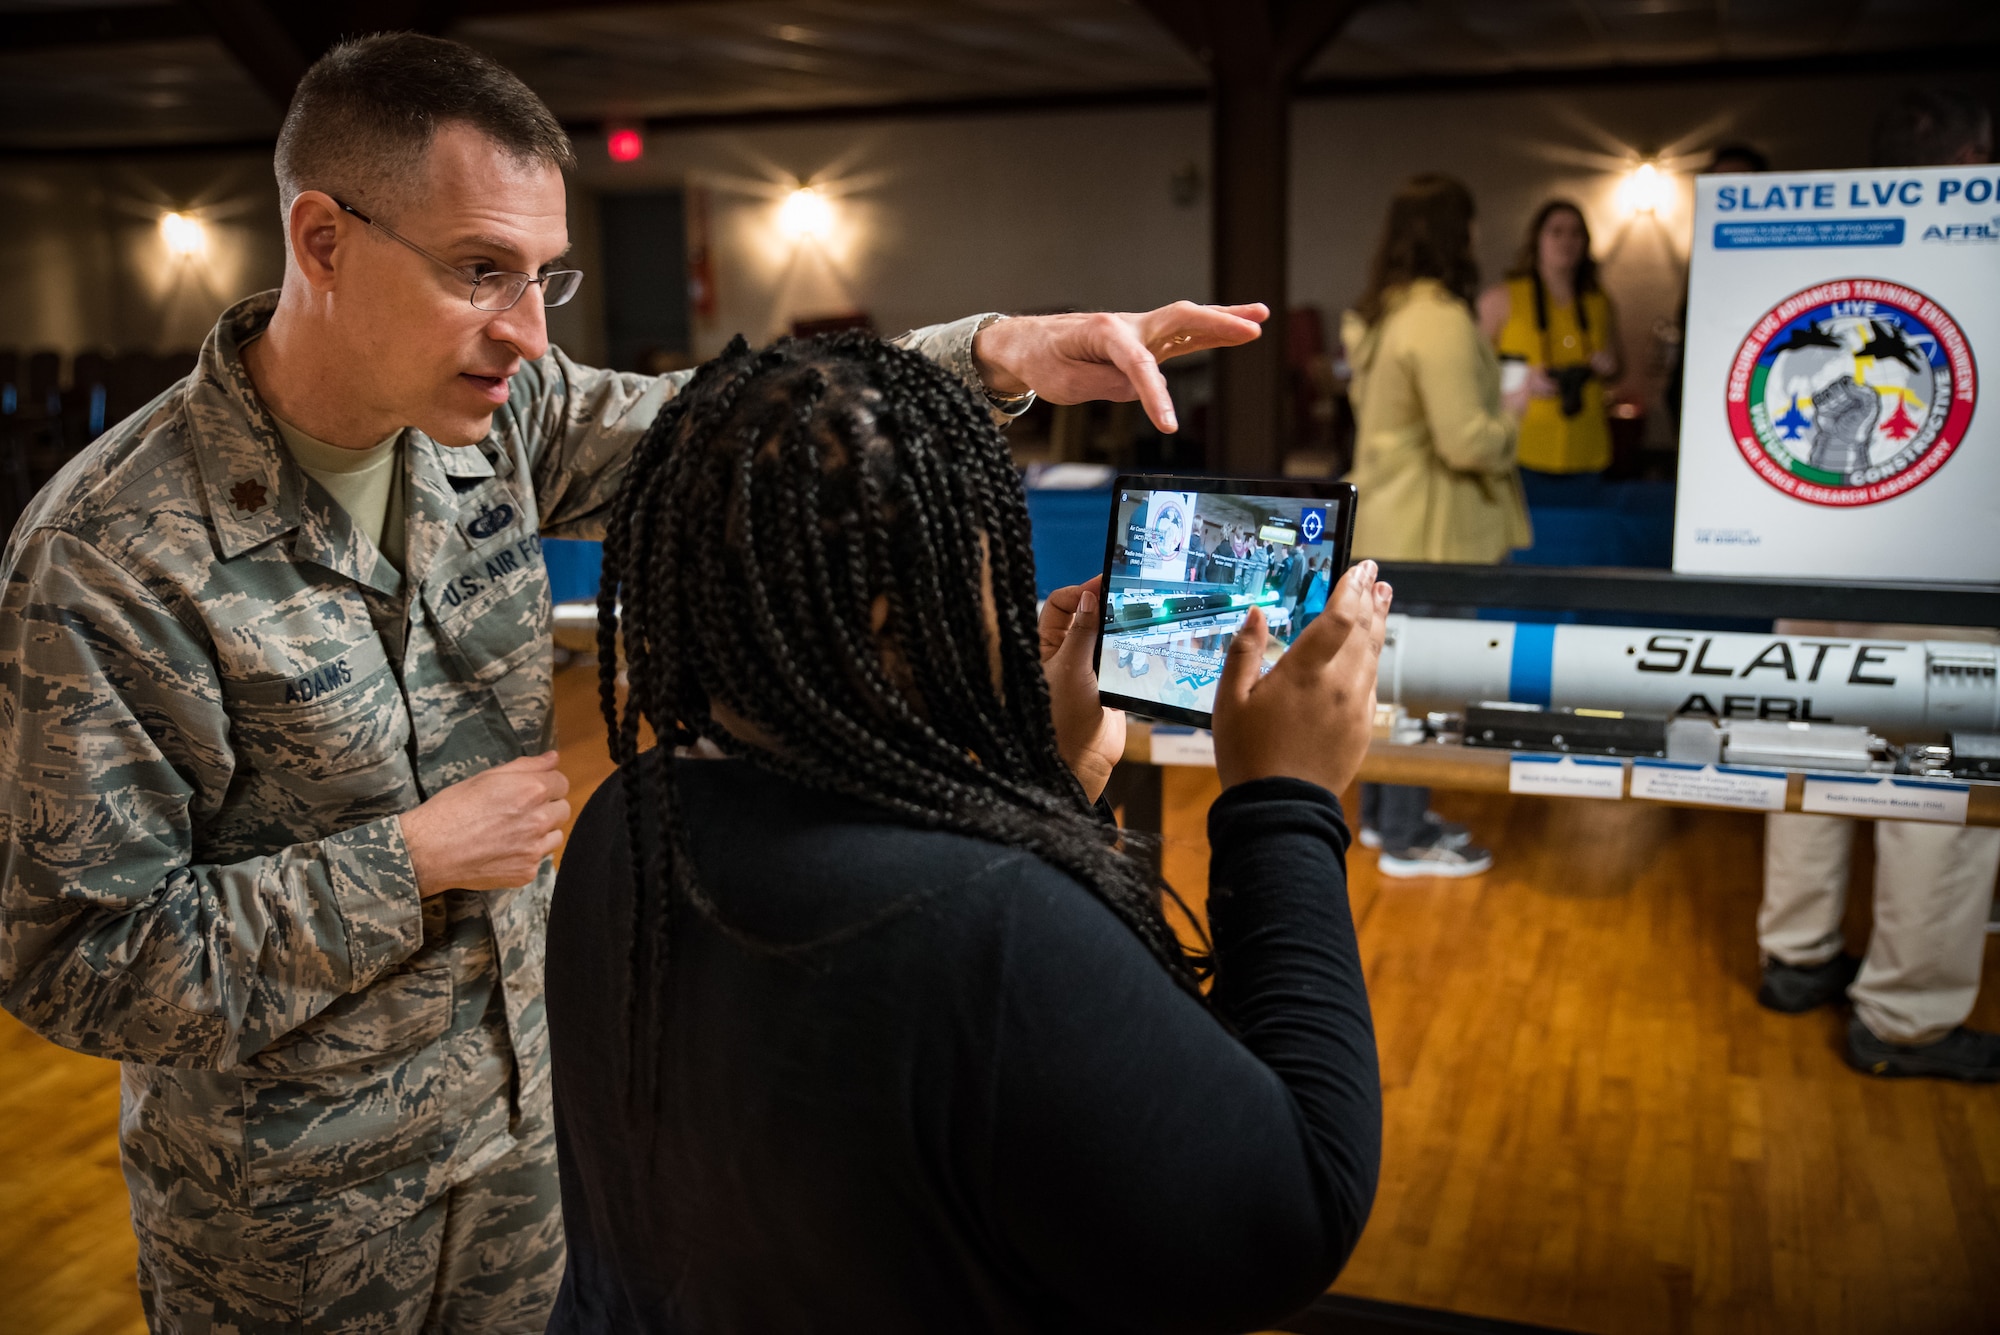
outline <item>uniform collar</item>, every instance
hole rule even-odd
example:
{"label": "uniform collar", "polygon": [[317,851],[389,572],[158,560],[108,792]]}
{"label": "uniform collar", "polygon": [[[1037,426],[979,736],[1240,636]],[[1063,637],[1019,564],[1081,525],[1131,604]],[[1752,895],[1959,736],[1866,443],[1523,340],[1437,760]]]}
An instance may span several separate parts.
{"label": "uniform collar", "polygon": [[453,479],[492,477],[496,469],[482,446],[444,447],[419,431],[409,433],[405,480],[406,527],[404,564],[405,576],[421,585],[457,523],[459,495]]}
{"label": "uniform collar", "polygon": [[[308,482],[283,445],[276,423],[255,389],[242,357],[242,347],[268,327],[280,295],[275,289],[246,298],[224,312],[206,340],[185,397],[193,445],[221,555],[228,560],[301,526]],[[412,428],[405,436],[408,460],[406,507],[449,522],[456,511],[456,493],[448,479],[491,477],[497,471],[486,447],[446,448]],[[311,544],[316,551],[340,550],[339,536],[330,531]],[[358,570],[358,562],[335,565],[367,584],[375,572]]]}
{"label": "uniform collar", "polygon": [[221,555],[228,560],[299,526],[304,476],[290,461],[271,415],[257,394],[241,355],[242,346],[268,326],[280,294],[269,291],[251,296],[224,311],[205,342],[185,400],[191,437]]}
{"label": "uniform collar", "polygon": [[317,482],[307,480],[302,489],[311,493],[312,503],[302,506],[292,549],[296,557],[313,562],[356,582],[392,597],[401,592],[403,579],[394,566],[356,525],[348,512],[323,491]]}
{"label": "uniform collar", "polygon": [[424,434],[412,430],[409,437],[413,445],[418,443],[432,455],[439,471],[448,477],[473,478],[494,476],[496,469],[483,443],[464,447],[449,447],[440,445]]}

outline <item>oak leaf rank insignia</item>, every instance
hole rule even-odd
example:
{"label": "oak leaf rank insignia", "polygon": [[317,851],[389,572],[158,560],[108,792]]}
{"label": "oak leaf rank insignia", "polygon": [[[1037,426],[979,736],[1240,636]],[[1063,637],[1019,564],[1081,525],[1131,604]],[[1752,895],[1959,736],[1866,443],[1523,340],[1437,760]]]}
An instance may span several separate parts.
{"label": "oak leaf rank insignia", "polygon": [[267,488],[260,482],[253,479],[246,479],[237,483],[228,494],[233,507],[244,513],[252,513],[264,507],[267,496]]}

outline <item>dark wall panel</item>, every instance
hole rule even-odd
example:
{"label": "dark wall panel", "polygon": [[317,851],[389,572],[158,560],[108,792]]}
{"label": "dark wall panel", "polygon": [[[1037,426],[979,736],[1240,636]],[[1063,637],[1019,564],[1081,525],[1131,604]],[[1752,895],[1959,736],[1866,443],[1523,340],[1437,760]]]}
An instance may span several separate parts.
{"label": "dark wall panel", "polygon": [[685,222],[683,191],[676,189],[641,193],[604,195],[599,203],[608,355],[612,367],[623,370],[656,370],[649,360],[657,354],[684,357],[690,347]]}

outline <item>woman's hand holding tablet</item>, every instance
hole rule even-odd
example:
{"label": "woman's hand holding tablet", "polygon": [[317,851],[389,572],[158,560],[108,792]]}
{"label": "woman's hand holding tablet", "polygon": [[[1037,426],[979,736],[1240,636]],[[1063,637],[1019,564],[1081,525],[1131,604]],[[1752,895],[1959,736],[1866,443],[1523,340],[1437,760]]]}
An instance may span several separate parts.
{"label": "woman's hand holding tablet", "polygon": [[1097,576],[1085,584],[1054,589],[1044,603],[1039,618],[1040,655],[1049,690],[1058,751],[1093,802],[1101,795],[1124,749],[1126,722],[1124,711],[1103,706],[1092,665],[1102,580]]}
{"label": "woman's hand holding tablet", "polygon": [[1267,673],[1260,670],[1268,633],[1260,610],[1252,610],[1231,644],[1215,702],[1214,743],[1218,776],[1224,788],[1261,778],[1290,777],[1311,781],[1338,795],[1351,783],[1368,748],[1376,696],[1377,667],[1393,592],[1389,584],[1377,581],[1375,563],[1367,560],[1344,574],[1325,610]]}

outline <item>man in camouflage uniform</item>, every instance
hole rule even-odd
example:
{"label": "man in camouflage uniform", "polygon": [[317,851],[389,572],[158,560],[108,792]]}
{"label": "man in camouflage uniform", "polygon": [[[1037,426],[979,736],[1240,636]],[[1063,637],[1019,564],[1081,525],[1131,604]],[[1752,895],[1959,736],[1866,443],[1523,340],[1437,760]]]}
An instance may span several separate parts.
{"label": "man in camouflage uniform", "polygon": [[[547,345],[539,283],[565,249],[560,173],[570,150],[552,116],[505,70],[448,41],[398,35],[339,48],[302,83],[278,151],[291,242],[284,290],[243,300],[222,315],[193,374],[84,452],[39,497],[7,545],[0,596],[0,1001],[53,1042],[123,1062],[121,1136],[148,1319],[158,1331],[541,1331],[563,1267],[540,975],[554,852],[569,810],[551,746],[550,603],[540,535],[595,536],[632,447],[683,379],[586,370]],[[1154,358],[1254,337],[1257,313],[1177,306],[1145,316],[961,321],[905,336],[979,389],[1145,399],[1156,421],[1172,422]],[[400,515],[376,537],[296,460],[278,424],[359,451],[389,428],[399,452]],[[515,268],[513,305],[468,307],[482,274]],[[409,98],[374,115],[367,98]]]}

